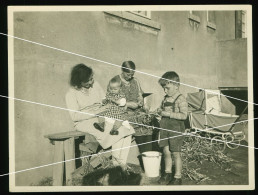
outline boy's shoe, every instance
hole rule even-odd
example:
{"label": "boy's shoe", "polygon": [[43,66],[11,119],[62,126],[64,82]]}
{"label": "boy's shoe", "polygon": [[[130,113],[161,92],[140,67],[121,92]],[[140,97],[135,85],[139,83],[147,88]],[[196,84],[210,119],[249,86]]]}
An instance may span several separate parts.
{"label": "boy's shoe", "polygon": [[[93,123],[93,126],[97,129],[102,132],[104,132],[104,125],[102,125],[99,123]],[[102,128],[102,126],[103,126],[103,127]]]}
{"label": "boy's shoe", "polygon": [[158,183],[162,185],[166,185],[171,181],[172,177],[172,173],[164,173],[159,180]]}
{"label": "boy's shoe", "polygon": [[166,185],[182,185],[182,179],[180,178],[174,178]]}

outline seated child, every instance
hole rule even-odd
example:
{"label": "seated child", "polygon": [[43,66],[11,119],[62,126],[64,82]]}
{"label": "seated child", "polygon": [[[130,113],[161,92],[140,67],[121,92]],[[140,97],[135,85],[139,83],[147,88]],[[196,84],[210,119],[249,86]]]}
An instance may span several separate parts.
{"label": "seated child", "polygon": [[[158,110],[159,115],[162,117],[160,123],[161,130],[160,131],[160,137],[159,146],[163,149],[165,165],[165,172],[160,179],[159,183],[164,185],[181,185],[182,183],[181,175],[182,169],[181,151],[181,147],[183,143],[184,138],[183,134],[185,131],[184,121],[187,117],[188,104],[184,96],[180,93],[179,89],[180,83],[179,77],[177,73],[173,71],[165,73],[159,81],[159,83],[163,88],[166,95],[165,96],[161,106]],[[171,153],[173,157],[175,162],[175,171],[174,178],[172,178],[172,160]]]}
{"label": "seated child", "polygon": [[106,97],[103,101],[103,105],[110,105],[110,107],[107,111],[100,114],[101,117],[98,117],[98,119],[99,123],[95,123],[93,124],[95,128],[103,132],[104,131],[105,123],[105,118],[103,117],[106,117],[114,119],[118,119],[120,120],[115,120],[112,130],[110,132],[111,135],[117,135],[119,134],[118,130],[122,125],[122,124],[126,119],[125,120],[126,109],[125,104],[126,106],[126,100],[125,96],[121,91],[121,80],[120,80],[115,77],[110,80],[107,91]]}

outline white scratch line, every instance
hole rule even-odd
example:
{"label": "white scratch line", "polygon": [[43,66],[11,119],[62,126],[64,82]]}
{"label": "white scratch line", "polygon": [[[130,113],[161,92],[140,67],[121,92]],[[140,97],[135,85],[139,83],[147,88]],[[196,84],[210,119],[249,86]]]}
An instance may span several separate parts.
{"label": "white scratch line", "polygon": [[[27,171],[36,169],[49,166],[58,164],[71,161],[78,159],[90,157],[94,156],[98,156],[98,155],[114,151],[119,150],[127,149],[128,148],[135,147],[137,146],[146,144],[159,141],[159,140],[156,140],[154,141],[152,141],[136,145],[120,148],[114,150],[110,150],[103,152],[91,155],[84,156],[80,157],[67,160],[63,161],[61,161],[49,164],[44,165],[31,168],[20,170],[21,171],[12,172],[5,174],[0,175],[1,176],[5,176],[7,175],[19,173]],[[171,139],[182,136],[184,135],[179,135],[177,136],[172,136],[167,138],[161,139],[159,139],[162,140]]]}
{"label": "white scratch line", "polygon": [[[57,48],[47,45],[32,41],[21,38],[11,35],[0,32],[1,35],[4,35],[10,37],[27,42],[42,46],[59,51],[61,51],[65,53],[67,53],[81,57],[89,59],[95,61],[103,63],[121,68],[121,66],[119,65],[108,62],[90,57],[79,54],[65,50]],[[162,78],[163,80],[166,80],[172,82],[181,84],[189,87],[198,89],[199,90],[204,90],[210,93],[219,95],[224,96],[228,98],[234,99],[240,101],[248,103],[255,105],[258,105],[257,103],[251,102],[237,98],[219,93],[202,88],[201,88],[187,84],[171,80]],[[161,78],[160,76],[153,75],[148,73],[136,70],[135,70],[128,68],[123,68],[125,69],[132,70],[136,72],[150,76],[157,78]]]}
{"label": "white scratch line", "polygon": [[[94,116],[94,117],[96,116],[104,118],[107,118],[119,121],[125,121],[127,120],[116,119],[102,116],[95,114],[73,110],[61,107],[49,105],[47,104],[40,103],[27,100],[25,100],[17,98],[11,97],[0,95],[0,97],[8,98],[9,99],[13,99],[15,100],[24,102],[39,105],[54,108],[62,110],[64,110],[79,113]],[[236,122],[223,125],[206,129],[204,130],[197,128],[195,129],[198,129],[200,131],[206,132],[207,130],[215,128],[218,128],[235,124],[241,123],[258,119],[258,118],[251,118],[253,119],[244,120]],[[133,124],[134,124],[146,127],[153,128],[161,130],[172,131],[170,132],[180,133],[180,132],[167,129],[165,129],[158,127],[151,126],[143,124],[136,123],[128,121],[128,123]]]}
{"label": "white scratch line", "polygon": [[[49,166],[65,162],[68,162],[74,160],[88,157],[98,155],[105,153],[128,148],[146,144],[156,142],[162,140],[178,137],[185,135],[188,135],[211,140],[211,138],[202,137],[191,133],[184,133],[171,130],[167,129],[159,128],[154,127],[157,129],[169,131],[177,133],[182,135],[177,136],[173,136],[171,137],[158,140],[156,140],[136,145],[131,146],[108,151],[96,154],[85,156],[80,157],[67,160],[49,164],[44,165],[31,168],[18,171],[0,175],[0,176],[4,176],[16,173],[18,173],[31,170]],[[88,113],[81,112],[59,107],[33,102],[16,98],[9,97],[1,95],[0,96],[3,97],[12,99],[29,103],[51,107],[59,109],[72,111],[75,112],[79,112],[85,114],[93,115],[96,116],[96,115]],[[207,130],[202,130],[197,128],[198,130],[206,132],[211,129],[216,128],[227,126],[244,122],[258,119],[258,118],[252,118],[254,119],[250,119],[224,125],[218,126],[211,128],[205,129]],[[228,142],[222,140],[212,139],[220,142],[229,143],[233,145],[237,145],[250,148],[257,149],[256,147],[248,146],[239,144],[231,143],[230,141]],[[133,123],[141,126],[152,127],[152,126],[145,125],[136,123]]]}

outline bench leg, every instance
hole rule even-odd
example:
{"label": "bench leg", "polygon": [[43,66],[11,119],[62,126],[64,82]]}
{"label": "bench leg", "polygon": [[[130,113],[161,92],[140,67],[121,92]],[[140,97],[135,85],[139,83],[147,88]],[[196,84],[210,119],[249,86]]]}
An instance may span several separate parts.
{"label": "bench leg", "polygon": [[[63,179],[64,163],[59,163],[54,165],[53,166],[53,186],[62,186],[63,184]],[[57,162],[63,161],[64,159],[64,146],[63,141],[55,141],[54,154],[54,163]]]}
{"label": "bench leg", "polygon": [[71,159],[75,159],[75,149],[74,138],[71,138],[64,141],[64,146],[65,160],[70,160],[72,161],[65,162],[66,179],[66,185],[71,185],[72,183],[72,175],[71,175],[75,170],[75,160],[71,160]]}

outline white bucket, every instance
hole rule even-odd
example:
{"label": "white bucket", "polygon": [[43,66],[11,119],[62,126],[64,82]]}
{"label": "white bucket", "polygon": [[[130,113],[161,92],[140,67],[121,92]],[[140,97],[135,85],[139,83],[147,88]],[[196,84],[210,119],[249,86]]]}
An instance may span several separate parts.
{"label": "white bucket", "polygon": [[146,176],[149,177],[158,177],[160,172],[161,155],[163,155],[159,152],[155,151],[147,151],[149,152],[144,152],[141,154],[142,156],[143,163]]}

